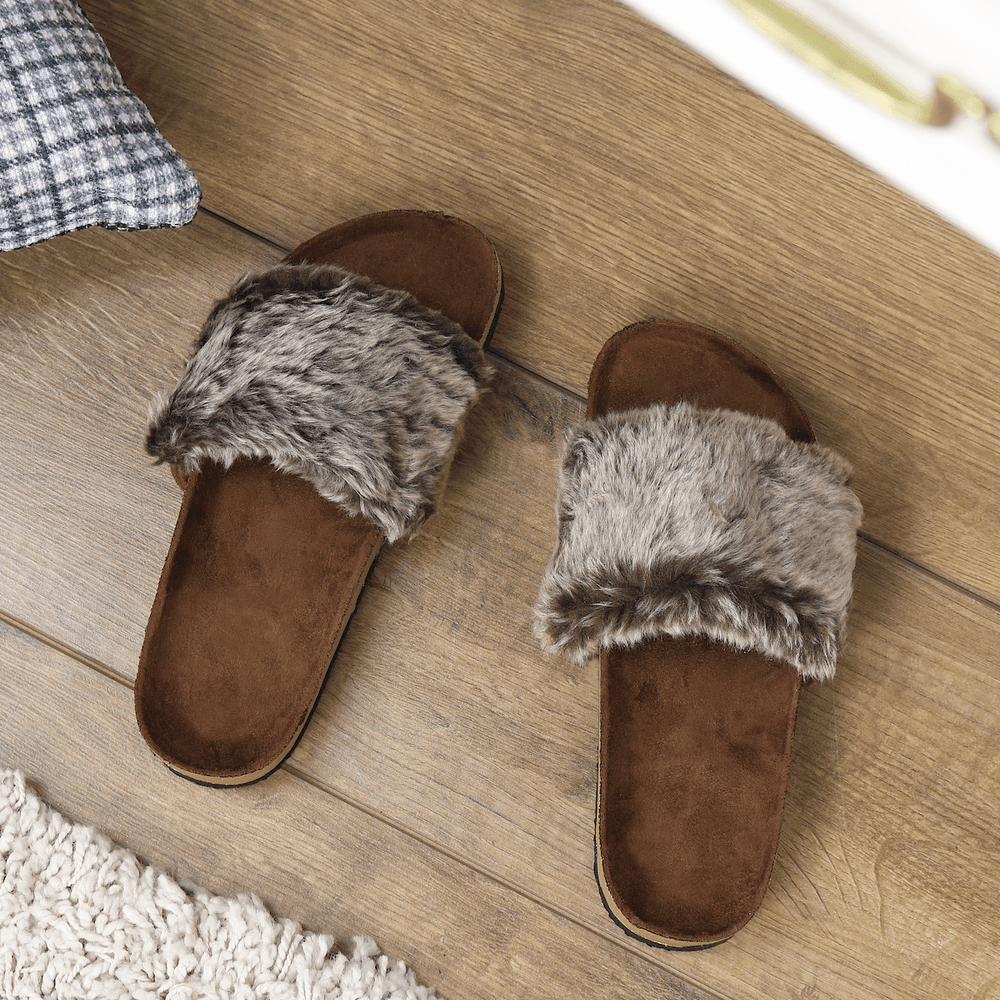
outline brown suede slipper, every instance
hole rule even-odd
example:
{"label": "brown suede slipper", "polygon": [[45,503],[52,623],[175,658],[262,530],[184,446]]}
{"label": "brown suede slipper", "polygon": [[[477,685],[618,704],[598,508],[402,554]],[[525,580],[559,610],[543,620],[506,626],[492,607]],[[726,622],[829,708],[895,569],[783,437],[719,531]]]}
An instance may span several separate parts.
{"label": "brown suede slipper", "polygon": [[765,894],[778,843],[801,680],[832,677],[847,618],[861,506],[845,484],[851,470],[842,458],[814,443],[806,414],[765,364],[733,341],[698,326],[656,321],[629,326],[610,339],[595,362],[589,387],[587,421],[569,430],[560,473],[557,548],[543,582],[536,613],[543,646],[583,662],[599,651],[602,670],[595,868],[601,895],[610,915],[628,934],[657,947],[698,948],[721,942],[747,923]]}
{"label": "brown suede slipper", "polygon": [[466,413],[492,373],[482,351],[496,325],[503,294],[502,272],[496,252],[486,237],[464,222],[441,214],[403,211],[364,217],[333,228],[300,245],[280,266],[243,278],[211,312],[178,386],[159,402],[151,419],[147,450],[172,466],[185,495],[148,623],[134,688],[138,728],[153,751],[177,774],[210,785],[241,785],[267,776],[292,751],[314,707],[343,633],[382,543],[411,536],[432,511],[445,482]]}

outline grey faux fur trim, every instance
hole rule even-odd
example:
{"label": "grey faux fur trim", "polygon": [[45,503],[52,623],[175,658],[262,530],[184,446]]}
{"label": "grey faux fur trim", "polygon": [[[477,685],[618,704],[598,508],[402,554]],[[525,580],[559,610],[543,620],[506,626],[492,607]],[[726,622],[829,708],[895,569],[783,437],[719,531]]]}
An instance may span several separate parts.
{"label": "grey faux fur trim", "polygon": [[279,265],[265,272],[244,277],[212,311],[177,387],[152,408],[146,449],[158,459],[176,464],[187,476],[206,458],[228,467],[239,457],[268,458],[275,467],[311,482],[321,496],[376,523],[390,542],[413,533],[431,512],[442,489],[467,409],[473,404],[493,372],[480,347],[458,324],[421,305],[406,292],[384,288],[332,265]]}
{"label": "grey faux fur trim", "polygon": [[791,441],[778,423],[729,410],[701,411],[683,402],[606,415],[570,428],[564,448],[559,486],[557,547],[542,584],[536,611],[537,629],[544,646],[583,662],[600,648],[630,646],[654,637],[701,635],[793,664],[804,677],[832,677],[850,603],[861,504],[846,485],[851,466],[829,448]]}

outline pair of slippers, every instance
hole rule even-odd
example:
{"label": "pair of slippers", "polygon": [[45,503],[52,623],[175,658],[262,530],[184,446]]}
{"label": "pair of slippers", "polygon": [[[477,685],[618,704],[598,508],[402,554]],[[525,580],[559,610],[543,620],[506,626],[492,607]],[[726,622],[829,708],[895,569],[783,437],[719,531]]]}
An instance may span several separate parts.
{"label": "pair of slippers", "polygon": [[[848,464],[814,442],[807,417],[766,365],[731,340],[697,326],[649,321],[618,332],[594,362],[586,420],[568,433],[560,471],[557,547],[539,593],[535,619],[544,646],[582,661],[601,656],[601,700],[595,868],[604,905],[626,932],[655,946],[701,947],[724,940],[745,924],[763,898],[776,851],[802,680],[832,676],[849,606],[860,504],[847,487]],[[495,327],[504,292],[496,250],[482,234],[461,220],[426,212],[389,212],[346,222],[300,245],[280,266],[242,279],[212,311],[177,387],[154,406],[147,442],[149,453],[169,463],[185,495],[147,627],[134,693],[138,727],[152,750],[177,774],[210,785],[240,785],[265,777],[289,755],[305,726],[380,546],[412,535],[435,508],[467,414],[492,374],[483,352]]]}

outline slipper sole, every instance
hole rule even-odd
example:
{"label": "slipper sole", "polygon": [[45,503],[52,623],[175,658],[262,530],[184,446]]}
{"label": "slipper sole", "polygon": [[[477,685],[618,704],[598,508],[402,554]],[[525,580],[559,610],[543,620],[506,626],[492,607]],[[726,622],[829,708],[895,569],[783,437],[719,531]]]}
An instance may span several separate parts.
{"label": "slipper sole", "polygon": [[[600,745],[595,833],[595,872],[603,903],[612,919],[631,936],[653,946],[689,950],[720,944],[745,925],[761,903],[770,877],[780,831],[801,680],[795,668],[752,652],[741,652],[705,638],[660,638],[629,649],[601,651]],[[625,328],[609,340],[595,362],[589,386],[587,416],[686,400],[703,409],[726,408],[774,419],[797,441],[813,440],[806,414],[767,366],[740,345],[711,331],[687,324],[653,321]]]}
{"label": "slipper sole", "polygon": [[[318,700],[336,652],[385,538],[377,528],[322,499],[308,482],[274,470],[266,461],[239,459],[227,470],[210,463],[182,482],[184,498],[149,619],[135,686],[135,709],[140,731],[155,754],[173,771],[194,782],[216,786],[245,785],[271,774],[295,748]],[[469,223],[438,213],[392,211],[352,220],[308,240],[286,257],[286,263],[334,263],[388,287],[405,289],[426,307],[439,310],[485,347],[496,328],[504,292],[502,270],[494,246]]]}

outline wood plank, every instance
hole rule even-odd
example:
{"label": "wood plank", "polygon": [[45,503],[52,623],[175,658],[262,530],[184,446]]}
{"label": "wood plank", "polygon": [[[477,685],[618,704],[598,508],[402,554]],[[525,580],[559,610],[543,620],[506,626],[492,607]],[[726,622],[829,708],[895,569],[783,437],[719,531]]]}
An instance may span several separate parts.
{"label": "wood plank", "polygon": [[507,268],[508,298],[495,349],[530,369],[580,394],[599,346],[616,329],[653,313],[701,323],[738,338],[777,369],[813,416],[820,436],[854,461],[870,538],[1000,599],[1000,546],[995,428],[1000,420],[1000,260],[613,0],[399,5],[376,0],[166,4],[158,0],[83,0],[131,84],[203,181],[207,206],[287,246],[337,220],[396,205],[447,209],[468,218],[495,238]]}
{"label": "wood plank", "polygon": [[142,635],[181,498],[167,471],[154,466],[144,449],[147,408],[157,393],[176,380],[212,303],[246,270],[278,260],[278,250],[202,213],[188,229],[128,234],[91,230],[3,256],[0,262],[0,366],[6,386],[0,402],[0,575],[4,580],[0,611],[30,624],[130,677],[135,675],[135,635]]}
{"label": "wood plank", "polygon": [[150,758],[134,730],[129,689],[0,623],[0,760],[21,769],[47,802],[71,819],[93,825],[176,879],[189,880],[225,896],[254,891],[275,914],[296,919],[308,929],[335,934],[342,949],[349,948],[352,934],[370,934],[390,957],[406,961],[423,984],[434,986],[441,997],[536,996],[573,1000],[583,994],[622,999],[643,995],[682,1000],[709,1000],[710,995],[668,974],[636,949],[613,943],[294,775],[282,772],[257,785],[223,791],[196,786],[174,776]]}

